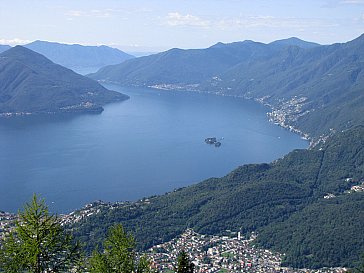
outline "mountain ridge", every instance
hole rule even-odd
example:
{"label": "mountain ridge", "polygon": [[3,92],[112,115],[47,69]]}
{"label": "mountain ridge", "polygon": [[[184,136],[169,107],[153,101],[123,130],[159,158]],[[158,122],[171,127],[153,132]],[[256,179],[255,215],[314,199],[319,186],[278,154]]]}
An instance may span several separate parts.
{"label": "mountain ridge", "polygon": [[[347,126],[362,124],[364,120],[359,117],[354,117],[350,114],[361,112],[361,107],[355,100],[363,100],[363,96],[360,91],[364,83],[363,74],[363,61],[364,57],[363,50],[364,40],[360,37],[352,41],[342,44],[335,44],[327,46],[320,46],[309,49],[302,49],[291,47],[268,60],[263,60],[253,63],[242,63],[221,75],[219,82],[212,80],[201,85],[201,90],[212,91],[241,96],[254,99],[261,98],[263,102],[272,106],[273,114],[277,114],[275,121],[283,125],[292,125],[302,131],[310,133],[313,138],[318,138],[323,134],[328,135],[331,129],[340,130],[348,128]],[[300,104],[294,104],[290,102],[294,97],[304,99]],[[338,118],[329,118],[328,115],[336,115]],[[341,109],[337,109],[337,105],[341,105]],[[355,106],[354,108],[347,105]]]}
{"label": "mountain ridge", "polygon": [[8,116],[17,114],[71,112],[100,112],[103,110],[102,105],[111,102],[126,100],[128,97],[117,92],[107,90],[99,84],[70,70],[52,62],[42,55],[19,45],[0,54],[0,80],[1,84],[0,95],[0,114]]}
{"label": "mountain ridge", "polygon": [[[238,42],[226,43],[220,42],[207,48],[201,49],[183,49],[175,48],[159,53],[147,56],[140,60],[140,58],[132,60],[127,63],[104,67],[97,72],[89,75],[91,78],[128,84],[141,85],[145,86],[154,84],[183,83],[188,83],[188,84],[200,82],[205,79],[207,75],[212,76],[247,59],[259,57],[261,58],[270,56],[278,50],[285,47],[299,44],[306,48],[310,48],[319,45],[314,43],[304,41],[297,38],[291,38],[266,44],[247,40]],[[139,77],[139,81],[136,79],[134,84],[132,77],[129,81],[130,73],[127,69],[135,63],[136,69],[142,60],[148,64],[152,63],[159,66],[168,66],[168,62],[175,62],[172,66],[176,66],[183,71],[178,81],[172,74],[170,78],[166,77],[159,79],[154,79],[150,75],[144,78],[137,74],[136,77]],[[173,60],[170,56],[184,59],[184,63],[192,62],[188,68],[193,70],[187,74],[194,80],[188,79],[183,75],[187,69],[183,67],[181,62]],[[213,69],[201,77],[201,73],[199,74],[200,78],[192,76],[201,69],[205,68]],[[222,65],[214,70],[208,62],[209,59],[214,59],[215,62],[220,61]],[[195,61],[196,57],[201,59],[206,64],[200,64]],[[128,79],[124,79],[117,73],[125,73]],[[151,73],[155,70],[145,70],[145,67],[142,73]],[[171,73],[171,68],[168,67],[164,70],[168,73]],[[103,78],[108,73],[112,74],[107,77]],[[184,56],[180,56],[176,53],[180,53]],[[195,69],[193,67],[197,65],[199,67]],[[169,59],[164,58],[169,57]]]}
{"label": "mountain ridge", "polygon": [[1,53],[11,48],[9,45],[0,45],[0,53]]}
{"label": "mountain ridge", "polygon": [[307,49],[308,48],[312,48],[318,46],[320,46],[320,44],[303,40],[296,37],[292,37],[284,39],[274,41],[268,44],[278,46],[296,46]]}
{"label": "mountain ridge", "polygon": [[146,86],[161,84],[193,84],[198,83],[220,73],[246,59],[264,58],[271,55],[276,51],[276,47],[271,47],[265,44],[256,42],[252,42],[238,42],[227,44],[220,43],[205,49],[190,49],[186,50],[176,48],[163,52],[149,56],[139,58],[116,65],[103,67],[98,72],[87,75],[91,78],[98,80],[115,82],[127,85]]}
{"label": "mountain ridge", "polygon": [[95,70],[104,66],[121,63],[126,60],[134,58],[133,56],[115,48],[109,47],[104,45],[100,46],[86,46],[78,44],[64,44],[56,42],[51,42],[37,40],[24,46],[45,56],[49,59],[56,63],[71,69],[77,72],[84,68],[92,68]]}

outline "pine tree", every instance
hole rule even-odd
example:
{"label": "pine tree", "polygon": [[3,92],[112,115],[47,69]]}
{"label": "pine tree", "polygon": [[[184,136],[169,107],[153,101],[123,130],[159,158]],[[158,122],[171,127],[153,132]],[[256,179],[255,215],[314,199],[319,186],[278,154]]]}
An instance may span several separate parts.
{"label": "pine tree", "polygon": [[94,251],[89,261],[91,273],[145,273],[152,272],[150,268],[150,263],[145,256],[138,258],[134,250],[135,246],[135,241],[132,235],[126,233],[121,224],[118,224],[109,229],[109,233],[103,244],[104,249],[103,252]]}
{"label": "pine tree", "polygon": [[186,252],[182,250],[178,256],[177,261],[177,270],[176,268],[177,273],[193,273],[194,271],[194,265],[190,260]]}
{"label": "pine tree", "polygon": [[0,270],[11,273],[20,272],[32,272],[36,273],[49,272],[62,272],[73,269],[75,265],[81,257],[81,251],[78,243],[74,243],[71,235],[65,232],[60,223],[59,218],[53,215],[49,214],[48,208],[43,199],[39,200],[37,196],[33,195],[31,202],[26,204],[23,211],[19,212],[19,217],[15,224],[15,229],[1,242],[0,253]]}

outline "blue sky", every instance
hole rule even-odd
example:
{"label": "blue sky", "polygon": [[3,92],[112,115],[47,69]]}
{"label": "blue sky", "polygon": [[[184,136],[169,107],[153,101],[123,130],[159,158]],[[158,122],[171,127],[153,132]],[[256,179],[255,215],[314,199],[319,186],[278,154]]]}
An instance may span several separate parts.
{"label": "blue sky", "polygon": [[175,47],[184,48],[203,48],[219,42],[229,42],[245,40],[268,42],[279,39],[295,36],[305,40],[326,44],[351,40],[364,33],[364,0],[235,0],[77,0],[22,0],[0,0],[0,44],[21,44],[36,40],[43,40],[90,45],[106,44],[129,51],[159,51]]}

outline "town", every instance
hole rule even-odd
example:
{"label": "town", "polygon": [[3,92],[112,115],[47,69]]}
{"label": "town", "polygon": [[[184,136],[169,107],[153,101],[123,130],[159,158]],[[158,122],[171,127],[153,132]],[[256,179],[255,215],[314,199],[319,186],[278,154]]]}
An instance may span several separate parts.
{"label": "town", "polygon": [[[187,229],[182,235],[168,242],[154,246],[146,251],[147,256],[150,257],[153,267],[159,272],[164,272],[168,273],[175,272],[176,263],[179,253],[183,250],[190,256],[190,260],[195,264],[195,273],[250,272],[256,272],[273,273],[277,272],[286,273],[340,273],[347,272],[347,268],[326,268],[314,270],[308,269],[295,269],[281,266],[284,254],[265,249],[260,248],[255,245],[257,234],[253,233],[246,237],[239,232],[227,231],[221,236],[200,234],[191,229]],[[150,199],[143,199],[136,202],[124,202],[110,203],[101,201],[97,201],[87,205],[81,209],[68,214],[60,215],[60,219],[61,225],[66,226],[80,221],[83,219],[99,213],[103,210],[113,209],[120,206],[141,206],[149,204]],[[0,212],[0,240],[13,228],[18,215],[4,212]]]}
{"label": "town", "polygon": [[200,273],[205,272],[209,273],[232,272],[261,272],[272,273],[276,272],[289,273],[333,273],[346,272],[346,268],[331,268],[315,270],[303,269],[297,269],[282,267],[281,263],[285,255],[257,247],[253,244],[257,236],[253,233],[249,238],[244,238],[240,232],[235,232],[227,231],[225,236],[220,236],[202,235],[195,232],[191,229],[187,229],[180,237],[176,238],[169,242],[152,247],[147,251],[153,262],[153,265],[158,272],[175,272],[177,258],[179,253],[183,250],[190,255],[190,260],[195,264],[195,272]]}

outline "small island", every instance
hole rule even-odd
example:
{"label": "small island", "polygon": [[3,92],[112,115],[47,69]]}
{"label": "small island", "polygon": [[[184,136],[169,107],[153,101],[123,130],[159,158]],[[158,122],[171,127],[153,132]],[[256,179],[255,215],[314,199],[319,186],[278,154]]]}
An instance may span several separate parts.
{"label": "small island", "polygon": [[212,138],[207,138],[205,139],[205,143],[209,144],[210,145],[214,145],[215,147],[219,147],[221,146],[221,142],[218,141],[216,137],[210,137]]}

